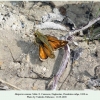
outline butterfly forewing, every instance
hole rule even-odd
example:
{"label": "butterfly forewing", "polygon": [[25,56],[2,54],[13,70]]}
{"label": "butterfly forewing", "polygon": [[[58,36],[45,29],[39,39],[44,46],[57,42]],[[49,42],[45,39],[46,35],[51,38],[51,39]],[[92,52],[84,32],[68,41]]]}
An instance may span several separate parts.
{"label": "butterfly forewing", "polygon": [[65,46],[68,42],[67,41],[59,40],[55,37],[54,36],[46,35],[46,37],[47,37],[50,44],[53,49],[55,49]]}
{"label": "butterfly forewing", "polygon": [[54,41],[58,40],[56,37],[48,35],[44,35],[47,37],[48,41]]}

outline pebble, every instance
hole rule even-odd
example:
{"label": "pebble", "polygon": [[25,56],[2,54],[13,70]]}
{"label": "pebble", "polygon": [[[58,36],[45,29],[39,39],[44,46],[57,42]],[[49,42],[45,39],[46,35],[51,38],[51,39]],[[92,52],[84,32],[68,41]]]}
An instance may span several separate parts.
{"label": "pebble", "polygon": [[26,56],[26,61],[29,62],[30,62],[30,58],[29,54],[27,55]]}
{"label": "pebble", "polygon": [[12,26],[12,30],[16,30],[17,26],[15,24],[13,25]]}
{"label": "pebble", "polygon": [[3,9],[4,5],[4,4],[2,4],[1,6]]}
{"label": "pebble", "polygon": [[46,71],[46,67],[43,67],[43,71]]}
{"label": "pebble", "polygon": [[16,11],[15,10],[12,11],[15,15]]}
{"label": "pebble", "polygon": [[73,40],[74,45],[78,46],[78,43],[74,41]]}

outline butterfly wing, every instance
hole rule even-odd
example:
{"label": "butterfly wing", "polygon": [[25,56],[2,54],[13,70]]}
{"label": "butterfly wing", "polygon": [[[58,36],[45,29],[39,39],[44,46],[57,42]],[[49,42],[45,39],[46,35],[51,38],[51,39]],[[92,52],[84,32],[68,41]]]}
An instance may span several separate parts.
{"label": "butterfly wing", "polygon": [[59,40],[55,37],[54,36],[46,35],[46,37],[47,37],[50,44],[53,49],[55,49],[65,46],[68,42],[67,41]]}
{"label": "butterfly wing", "polygon": [[54,58],[55,57],[54,53],[49,49],[47,45],[43,44],[45,45],[39,45],[39,55],[41,60],[45,59],[49,58],[47,57]]}
{"label": "butterfly wing", "polygon": [[52,41],[54,42],[50,41],[49,40],[50,45],[55,49],[61,48],[62,47],[66,45],[68,43],[65,41],[60,40],[56,41]]}
{"label": "butterfly wing", "polygon": [[43,46],[44,51],[48,57],[53,58],[55,57],[54,52],[53,54],[53,50],[52,52],[49,47],[45,44],[44,43],[44,48]]}
{"label": "butterfly wing", "polygon": [[47,59],[48,57],[44,51],[43,47],[40,45],[39,46],[39,56],[41,60],[43,59]]}

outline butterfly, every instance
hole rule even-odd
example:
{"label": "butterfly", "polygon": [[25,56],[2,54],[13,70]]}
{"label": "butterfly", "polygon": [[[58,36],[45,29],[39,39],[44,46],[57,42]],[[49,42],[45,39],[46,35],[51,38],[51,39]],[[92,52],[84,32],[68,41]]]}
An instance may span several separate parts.
{"label": "butterfly", "polygon": [[34,34],[35,36],[35,40],[36,42],[39,46],[39,56],[41,61],[42,59],[42,61],[48,58],[48,57],[53,58],[55,58],[54,52],[53,51],[61,47],[65,46],[68,42],[63,40],[59,40],[55,37],[50,35],[44,35],[37,30],[36,30]]}

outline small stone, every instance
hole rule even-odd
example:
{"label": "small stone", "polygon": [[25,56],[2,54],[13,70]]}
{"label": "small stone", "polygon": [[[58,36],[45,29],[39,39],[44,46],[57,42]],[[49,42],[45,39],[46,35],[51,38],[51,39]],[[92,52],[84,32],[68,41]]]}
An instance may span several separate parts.
{"label": "small stone", "polygon": [[38,90],[38,88],[34,86],[31,88],[34,90]]}
{"label": "small stone", "polygon": [[15,15],[16,11],[15,10],[12,11]]}
{"label": "small stone", "polygon": [[43,71],[46,71],[46,68],[44,66]]}
{"label": "small stone", "polygon": [[1,6],[3,9],[4,5],[4,4],[2,4]]}
{"label": "small stone", "polygon": [[13,25],[12,26],[12,30],[16,30],[17,26],[15,24]]}
{"label": "small stone", "polygon": [[30,62],[30,58],[29,54],[27,55],[26,56],[26,61],[29,62]]}
{"label": "small stone", "polygon": [[52,2],[56,7],[63,6],[69,2],[61,1],[52,1]]}
{"label": "small stone", "polygon": [[60,13],[64,16],[66,15],[66,10],[63,6],[59,8]]}
{"label": "small stone", "polygon": [[42,2],[39,2],[36,4],[38,7],[42,5]]}
{"label": "small stone", "polygon": [[78,46],[78,43],[74,41],[73,40],[74,45]]}

